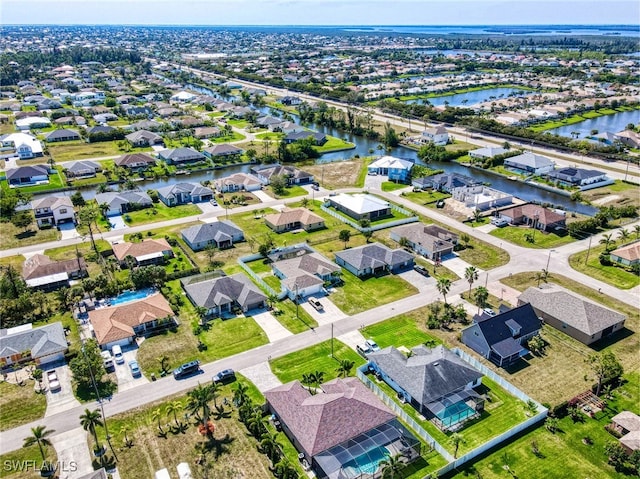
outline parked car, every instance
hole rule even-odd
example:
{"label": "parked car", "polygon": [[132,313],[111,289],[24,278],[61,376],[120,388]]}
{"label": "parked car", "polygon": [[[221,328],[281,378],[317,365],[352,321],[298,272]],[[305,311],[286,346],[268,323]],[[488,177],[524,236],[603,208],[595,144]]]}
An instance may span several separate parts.
{"label": "parked car", "polygon": [[47,372],[47,379],[50,391],[56,391],[61,389],[61,385],[57,377],[55,370],[52,370]]}
{"label": "parked car", "polygon": [[312,306],[312,307],[318,311],[323,311],[323,306],[321,302],[318,299],[310,297],[309,299],[308,297],[308,301]]}
{"label": "parked car", "polygon": [[366,358],[369,353],[373,352],[371,348],[368,344],[364,343],[356,345],[356,351],[362,356]]}
{"label": "parked car", "polygon": [[234,381],[236,378],[235,373],[233,369],[226,369],[217,373],[213,376],[212,381],[215,383],[219,383],[217,382],[224,383]]}
{"label": "parked car", "polygon": [[314,184],[311,187],[312,189],[317,191],[318,189],[319,191],[319,186]]}
{"label": "parked car", "polygon": [[365,342],[370,348],[373,352],[381,350],[378,344],[375,341],[371,339],[367,339]]}
{"label": "parked car", "polygon": [[119,345],[114,345],[112,348],[112,353],[116,364],[123,364],[125,361],[121,348]]}
{"label": "parked car", "polygon": [[429,277],[429,275],[428,271],[424,266],[418,265],[414,265],[413,269],[417,272],[426,277]]}
{"label": "parked car", "polygon": [[508,221],[502,218],[500,218],[496,217],[491,220],[491,224],[498,227],[503,227],[508,225],[509,224]]}
{"label": "parked car", "polygon": [[103,359],[103,363],[106,371],[111,372],[115,370],[115,365],[112,357],[110,352],[107,350],[101,352],[101,355]]}
{"label": "parked car", "polygon": [[135,377],[141,376],[141,372],[139,368],[138,362],[136,360],[132,360],[128,363],[132,376]]}
{"label": "parked car", "polygon": [[484,314],[485,314],[492,317],[495,316],[496,316],[496,312],[493,309],[489,308],[484,308],[483,310]]}
{"label": "parked car", "polygon": [[195,360],[190,362],[183,364],[177,368],[173,372],[174,378],[178,379],[195,373],[199,371],[199,367],[200,363],[198,360]]}
{"label": "parked car", "polygon": [[445,206],[445,201],[442,199],[441,199],[436,202],[436,207],[439,208],[444,208]]}

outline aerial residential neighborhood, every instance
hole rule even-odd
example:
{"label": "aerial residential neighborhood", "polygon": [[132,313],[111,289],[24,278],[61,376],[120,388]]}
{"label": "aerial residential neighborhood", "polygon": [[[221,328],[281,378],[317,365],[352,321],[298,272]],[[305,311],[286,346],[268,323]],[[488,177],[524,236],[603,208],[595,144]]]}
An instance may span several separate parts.
{"label": "aerial residential neighborhood", "polygon": [[[95,2],[81,3],[68,19],[52,8],[46,21],[32,0],[7,2],[0,59],[0,478],[56,477],[61,479],[318,478],[342,479],[525,478],[627,478],[640,474],[640,127],[638,25],[626,25],[639,8],[630,4],[628,16],[593,5],[600,15],[581,26],[563,10],[570,2],[555,2],[553,11],[503,3],[493,26],[463,25],[482,4],[454,2],[461,18],[453,23],[449,4],[437,10],[411,1],[412,19],[400,4],[357,1],[339,5],[304,2],[313,25],[302,26],[301,2],[265,5],[249,0],[241,12],[222,2],[206,13],[197,2],[148,4],[137,0],[105,10]],[[580,0],[571,15],[593,15]]]}

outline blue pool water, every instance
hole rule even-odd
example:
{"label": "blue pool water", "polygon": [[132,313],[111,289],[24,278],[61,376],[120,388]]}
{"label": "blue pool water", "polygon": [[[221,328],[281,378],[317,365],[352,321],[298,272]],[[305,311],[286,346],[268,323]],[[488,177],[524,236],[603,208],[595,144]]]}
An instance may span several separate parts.
{"label": "blue pool water", "polygon": [[343,469],[351,468],[353,473],[360,474],[373,474],[379,469],[379,463],[390,455],[388,450],[383,447],[378,447],[371,450],[366,453],[356,457],[352,460],[343,465]]}
{"label": "blue pool water", "polygon": [[149,296],[155,292],[155,290],[151,288],[134,291],[126,291],[115,297],[111,298],[107,300],[107,304],[112,305],[110,306],[119,305],[144,298]]}
{"label": "blue pool water", "polygon": [[449,427],[475,414],[475,410],[463,402],[460,402],[449,406],[444,409],[437,414],[438,419],[442,422],[445,427]]}

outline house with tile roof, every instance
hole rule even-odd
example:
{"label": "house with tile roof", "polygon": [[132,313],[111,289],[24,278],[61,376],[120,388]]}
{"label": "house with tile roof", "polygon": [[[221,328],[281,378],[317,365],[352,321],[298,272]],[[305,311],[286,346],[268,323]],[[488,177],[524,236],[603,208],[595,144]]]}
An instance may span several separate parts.
{"label": "house with tile roof", "polygon": [[349,194],[341,193],[335,196],[326,198],[329,205],[342,212],[357,221],[364,219],[372,221],[391,216],[391,208],[388,202],[380,198],[373,195],[361,193],[355,194]]}
{"label": "house with tile roof", "polygon": [[59,224],[70,222],[75,222],[75,211],[70,197],[47,196],[34,199],[30,202],[37,223],[39,228],[46,227],[56,226]]}
{"label": "house with tile roof", "polygon": [[168,206],[174,206],[183,204],[204,202],[213,199],[214,194],[212,190],[197,183],[177,183],[157,189],[159,198],[162,202]]}
{"label": "house with tile roof", "polygon": [[32,361],[40,367],[50,363],[63,360],[68,347],[67,341],[62,323],[58,321],[34,328],[31,323],[13,328],[7,329],[0,329],[0,371],[8,366],[24,364]]}
{"label": "house with tile roof", "polygon": [[539,334],[542,324],[531,304],[526,303],[493,317],[482,317],[461,331],[461,341],[483,357],[490,360],[500,367],[508,367],[530,352],[525,348],[528,340]]}
{"label": "house with tile roof", "polygon": [[199,251],[204,249],[208,246],[213,246],[219,249],[224,249],[232,247],[235,243],[244,241],[244,233],[236,224],[228,220],[221,220],[210,223],[206,223],[192,226],[181,231],[182,238],[193,251]]}
{"label": "house with tile roof", "polygon": [[390,409],[372,392],[355,377],[331,380],[321,385],[314,395],[296,380],[264,392],[267,408],[280,422],[284,432],[309,465],[314,469],[317,477],[335,479],[357,477],[377,477],[370,475],[381,471],[380,462],[390,456],[399,456],[406,464],[420,456],[420,443],[410,431],[400,423]]}
{"label": "house with tile roof", "polygon": [[442,430],[456,430],[466,421],[478,417],[484,407],[484,401],[474,389],[481,385],[483,375],[453,352],[441,345],[431,349],[421,345],[412,349],[409,357],[401,351],[392,346],[367,354],[370,368],[395,390],[404,401],[410,404],[421,414],[432,421]]}
{"label": "house with tile roof", "polygon": [[299,248],[290,248],[283,252],[268,256],[274,261],[271,265],[274,273],[281,281],[282,286],[289,298],[304,297],[314,294],[321,293],[325,282],[333,282],[342,269],[322,255],[307,247]]}
{"label": "house with tile roof", "polygon": [[390,230],[390,238],[399,243],[406,241],[406,245],[416,253],[434,261],[439,261],[445,256],[453,253],[455,246],[458,242],[458,236],[439,226],[431,224],[427,225],[419,222],[395,227]]}
{"label": "house with tile roof", "polygon": [[587,345],[609,336],[623,329],[625,324],[626,316],[555,284],[550,283],[540,285],[540,287],[531,287],[524,291],[518,298],[518,305],[529,303],[533,308],[540,319],[562,332]]}
{"label": "house with tile roof", "polygon": [[255,191],[261,189],[263,185],[261,181],[255,176],[251,174],[240,172],[215,180],[215,184],[216,190],[220,192]]}
{"label": "house with tile roof", "polygon": [[414,264],[414,256],[400,248],[393,250],[382,244],[378,243],[372,243],[363,245],[358,247],[346,249],[335,253],[335,262],[346,269],[357,277],[364,277],[382,275],[389,272],[396,273],[412,268]]}
{"label": "house with tile roof", "polygon": [[126,135],[125,138],[132,146],[137,147],[145,147],[155,145],[163,145],[164,141],[162,137],[157,134],[147,130],[138,130]]}
{"label": "house with tile roof", "polygon": [[258,165],[251,168],[251,172],[255,174],[260,180],[265,185],[269,184],[272,176],[283,176],[287,178],[287,185],[299,185],[312,183],[314,180],[314,175],[289,165],[272,164],[270,165]]}
{"label": "house with tile roof", "polygon": [[636,265],[640,264],[640,242],[637,241],[632,243],[625,245],[610,252],[609,255],[610,259],[614,262],[622,265],[632,267]]}
{"label": "house with tile roof", "polygon": [[611,418],[611,429],[619,435],[619,441],[627,453],[627,454],[631,454],[635,451],[640,450],[640,416],[630,411],[623,411]]}
{"label": "house with tile roof", "polygon": [[503,219],[513,225],[524,225],[544,231],[552,231],[555,229],[566,229],[566,215],[542,206],[534,204],[523,204],[499,211],[499,218]]}
{"label": "house with tile roof", "polygon": [[265,308],[267,298],[253,282],[241,272],[230,276],[224,276],[207,280],[195,282],[182,281],[182,286],[187,296],[194,306],[206,308],[205,316],[211,318],[233,313],[234,309],[238,308],[245,313],[252,310]]}
{"label": "house with tile roof", "polygon": [[135,265],[140,266],[144,266],[152,264],[164,264],[168,258],[172,258],[174,255],[171,245],[163,238],[154,239],[149,238],[136,243],[132,243],[124,241],[112,244],[112,249],[115,257],[119,262],[121,267],[128,267],[127,261],[127,257],[132,257],[135,261]]}
{"label": "house with tile roof", "polygon": [[280,212],[264,216],[265,224],[275,232],[280,233],[288,231],[302,229],[306,231],[313,231],[319,229],[325,228],[325,223],[323,218],[315,214],[306,208],[288,208],[284,207]]}
{"label": "house with tile roof", "polygon": [[118,305],[99,308],[89,312],[89,320],[93,334],[102,349],[108,349],[117,344],[123,346],[132,343],[137,335],[143,336],[149,334],[166,319],[175,322],[174,311],[161,293],[155,293],[141,300],[128,302]]}
{"label": "house with tile roof", "polygon": [[54,261],[47,256],[42,254],[35,254],[29,258],[23,263],[22,276],[29,288],[40,289],[46,291],[51,291],[63,287],[70,287],[70,279],[77,279],[87,276],[87,266],[84,258],[78,258],[60,261]]}

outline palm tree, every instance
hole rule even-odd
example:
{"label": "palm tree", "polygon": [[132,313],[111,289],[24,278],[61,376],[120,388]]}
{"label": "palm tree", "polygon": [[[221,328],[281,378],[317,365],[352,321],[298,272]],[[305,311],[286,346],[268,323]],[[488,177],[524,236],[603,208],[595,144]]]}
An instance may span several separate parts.
{"label": "palm tree", "polygon": [[279,451],[282,446],[278,441],[277,433],[272,433],[266,432],[261,436],[260,445],[261,448],[274,463],[276,459],[279,459]]}
{"label": "palm tree", "polygon": [[469,299],[471,296],[471,289],[473,284],[478,278],[478,271],[474,266],[470,266],[465,269],[465,279],[468,281],[469,285]]}
{"label": "palm tree", "polygon": [[213,382],[208,386],[210,391],[209,394],[214,403],[214,407],[217,409],[217,398],[221,388],[221,384],[217,382]]}
{"label": "palm tree", "polygon": [[630,233],[627,229],[623,228],[621,228],[618,233],[618,238],[622,240],[623,242],[625,241],[629,238],[630,234]]}
{"label": "palm tree", "polygon": [[600,240],[599,243],[605,245],[605,250],[609,251],[609,247],[614,241],[612,238],[612,233],[607,233],[609,234],[604,234]]}
{"label": "palm tree", "polygon": [[277,478],[284,479],[294,479],[298,477],[298,473],[294,467],[288,459],[284,455],[277,464],[275,464],[273,471]]}
{"label": "palm tree", "polygon": [[259,437],[267,431],[267,422],[263,415],[262,410],[256,407],[247,421],[247,427],[250,431],[255,437]]}
{"label": "palm tree", "polygon": [[482,308],[486,307],[487,302],[489,294],[489,293],[486,287],[482,286],[480,286],[475,290],[474,295],[474,301],[476,305],[480,308]]}
{"label": "palm tree", "polygon": [[205,431],[209,434],[209,428],[207,427],[211,411],[209,404],[209,402],[213,399],[210,385],[203,386],[199,384],[195,389],[191,390],[188,394],[189,400],[187,404],[187,409],[198,417]]}
{"label": "palm tree", "polygon": [[162,412],[160,408],[157,408],[152,411],[151,416],[152,421],[157,421],[158,427],[160,434],[164,434],[164,432],[162,428],[161,422],[162,416],[163,418]]}
{"label": "palm tree", "polygon": [[339,240],[344,242],[345,249],[346,248],[351,236],[351,234],[349,230],[344,229],[339,232]]}
{"label": "palm tree", "polygon": [[450,290],[451,284],[451,280],[445,277],[439,277],[437,281],[437,288],[440,294],[442,294],[445,305],[447,305],[446,296]]}
{"label": "palm tree", "polygon": [[454,452],[454,458],[458,457],[457,456],[457,453],[460,445],[466,443],[466,441],[462,435],[458,433],[453,433],[450,438],[450,440],[455,449]]}
{"label": "palm tree", "polygon": [[314,383],[313,373],[303,373],[301,382],[306,385],[309,386]]}
{"label": "palm tree", "polygon": [[176,426],[176,427],[180,427],[180,423],[179,423],[177,418],[177,414],[182,411],[184,406],[183,406],[182,402],[181,402],[177,400],[169,403],[166,408],[166,413],[170,415],[173,415]]}
{"label": "palm tree", "polygon": [[324,372],[316,370],[315,372],[311,373],[311,375],[313,382],[316,386],[317,388],[323,381],[324,383]]}
{"label": "palm tree", "polygon": [[243,383],[238,383],[236,388],[234,391],[234,395],[233,397],[234,401],[238,407],[242,406],[248,399],[248,386]]}
{"label": "palm tree", "polygon": [[98,439],[96,427],[99,426],[103,427],[103,424],[100,413],[97,409],[92,411],[87,408],[84,413],[80,417],[80,422],[84,430],[90,432],[94,438],[95,444],[95,451],[102,450],[102,446],[100,444]]}
{"label": "palm tree", "polygon": [[636,239],[640,239],[640,225],[635,225],[634,227],[634,231]]}
{"label": "palm tree", "polygon": [[382,467],[382,478],[387,479],[387,478],[392,479],[396,477],[400,477],[400,473],[405,466],[405,464],[401,459],[402,456],[399,454],[395,454],[397,455],[389,456],[384,460],[379,463]]}
{"label": "palm tree", "polygon": [[51,441],[47,438],[56,431],[50,429],[46,429],[46,426],[42,426],[31,427],[31,435],[25,438],[23,443],[23,447],[29,447],[37,443],[43,462],[46,461],[45,448],[51,445]]}
{"label": "palm tree", "polygon": [[353,368],[355,364],[354,362],[346,359],[340,361],[340,365],[336,370],[336,371],[340,377],[345,377],[349,376],[351,371]]}
{"label": "palm tree", "polygon": [[124,437],[124,443],[126,447],[130,447],[133,446],[133,442],[128,436],[129,430],[127,426],[123,426],[119,429],[120,435],[121,433]]}
{"label": "palm tree", "polygon": [[476,223],[480,222],[482,218],[482,214],[480,210],[476,208],[473,212],[474,220],[475,224]]}

